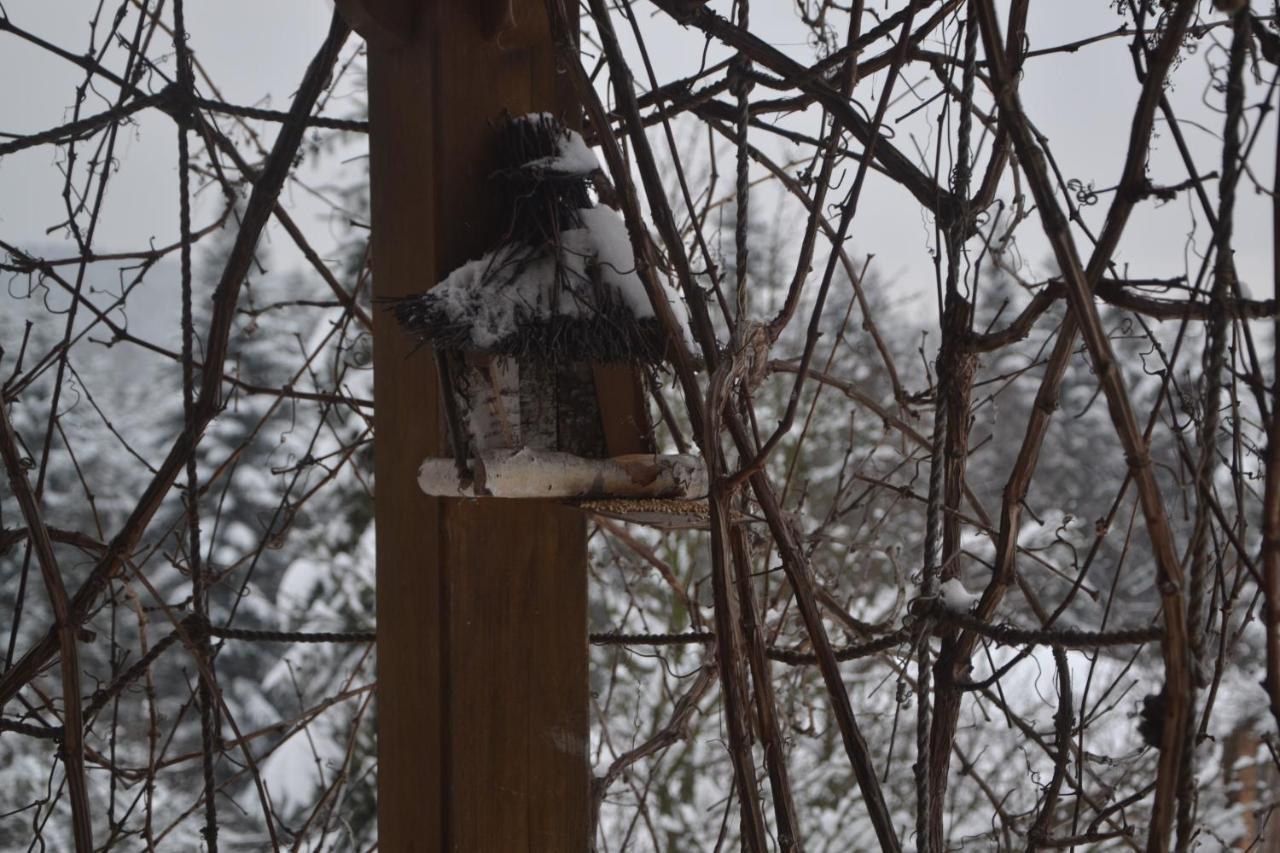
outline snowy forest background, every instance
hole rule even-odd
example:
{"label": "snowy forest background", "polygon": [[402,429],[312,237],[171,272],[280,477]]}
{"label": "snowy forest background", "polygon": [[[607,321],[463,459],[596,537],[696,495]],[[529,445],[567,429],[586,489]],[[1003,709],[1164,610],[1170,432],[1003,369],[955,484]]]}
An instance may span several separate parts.
{"label": "snowy forest background", "polygon": [[[363,43],[351,36],[341,46],[307,129],[233,307],[218,411],[196,446],[195,465],[166,490],[95,601],[80,641],[87,778],[97,848],[192,850],[204,845],[206,772],[214,775],[221,849],[376,850],[376,730],[373,506],[369,222]],[[193,75],[206,131],[191,134],[192,255],[186,323],[174,151],[161,201],[130,194],[128,159],[148,136],[175,137],[165,104],[24,146],[32,133],[118,108],[179,78],[171,3],[75,3],[76,41],[48,60],[71,69],[63,100],[19,126],[0,121],[0,170],[56,172],[63,215],[27,225],[22,197],[0,195],[0,374],[6,411],[69,592],[96,576],[185,425],[184,344],[197,371],[256,176],[270,158],[287,107],[318,38],[279,88],[238,111],[201,63],[201,31],[192,26]],[[1260,547],[1267,431],[1274,415],[1270,220],[1279,43],[1272,4],[1255,1],[1245,17],[1243,139],[1236,254],[1244,298],[1233,302],[1214,451],[1214,514],[1204,523],[1195,475],[1204,410],[1205,316],[1177,306],[1207,303],[1214,234],[1163,123],[1150,156],[1151,181],[1170,190],[1143,199],[1133,238],[1109,273],[1133,299],[1099,300],[1100,318],[1142,427],[1152,424],[1152,458],[1181,557],[1203,522],[1211,553],[1194,778],[1194,847],[1280,849],[1266,828],[1277,796],[1277,740],[1265,690]],[[1143,847],[1159,753],[1141,735],[1143,702],[1159,695],[1165,676],[1153,555],[1097,375],[1076,343],[1016,531],[1020,580],[991,621],[1057,632],[1135,630],[1143,640],[1096,647],[990,639],[979,647],[958,722],[944,812],[947,847],[1022,848],[1051,784],[1063,788],[1053,818],[1060,846],[1083,850]],[[874,173],[814,328],[821,332],[793,427],[766,464],[814,575],[832,644],[852,649],[900,630],[920,595],[930,516],[930,455],[947,250],[945,237],[892,181]],[[712,646],[601,643],[592,646],[592,759],[599,850],[730,850],[743,843]],[[1001,504],[1066,307],[1063,297],[1034,314],[1059,273],[1021,178],[1007,176],[985,213],[960,273],[976,347],[958,566],[961,583],[976,595],[990,580]],[[764,526],[749,539],[765,636],[775,651],[772,683],[797,813],[809,850],[870,850],[878,843],[815,666],[798,659],[812,650]],[[713,624],[707,535],[657,532],[604,519],[590,528],[590,631],[681,635]],[[813,103],[753,132],[747,270],[755,314],[770,318],[783,306],[801,242],[834,120]],[[1078,26],[1100,43],[1049,58],[1073,63],[1095,51],[1157,44],[1174,7],[1194,10],[1169,86],[1215,210],[1234,20],[1210,3],[1098,2]],[[64,702],[58,665],[0,692],[0,850],[72,849],[71,792],[59,748]],[[911,642],[894,643],[840,665],[898,833],[915,846],[918,671]],[[735,148],[714,114],[686,112],[672,122],[674,149],[657,123],[651,130],[673,210],[688,211],[671,163],[679,157],[701,219],[679,219],[690,250],[712,258],[724,282],[737,280]],[[920,22],[939,16],[889,110],[895,142],[944,182],[954,175],[952,142],[962,62],[968,4],[920,2]],[[0,485],[0,681],[42,643],[54,620],[28,524],[8,479]],[[1062,201],[1077,213],[1076,233],[1100,226],[1124,152],[1136,83],[1099,99],[1099,121],[1111,134],[1090,143],[1115,159],[1062,150]],[[806,0],[756,14],[752,27],[808,65],[840,49],[850,17],[840,7]],[[816,295],[810,287],[770,353],[771,371],[750,397],[754,418],[766,435],[787,408]],[[212,747],[203,742],[197,652],[207,642],[221,695]],[[629,56],[643,69],[629,21],[660,35],[676,25],[643,3],[611,12]],[[0,4],[0,50],[40,38],[34,4]],[[673,376],[657,376],[672,415],[663,437],[669,450],[689,438]],[[129,232],[130,205],[169,204],[167,230]],[[833,160],[829,216],[854,180],[858,159],[850,151]],[[1061,767],[1054,756],[1065,666],[1074,721]],[[1030,49],[1069,43],[1032,3]],[[206,578],[210,638],[193,621],[192,565]],[[672,78],[696,72],[701,58],[674,48],[656,62]],[[234,629],[345,635],[322,642],[283,642]],[[886,71],[859,82],[858,97],[875,112]],[[593,64],[600,55],[598,28],[585,11],[583,52]],[[865,3],[867,30],[909,4]],[[975,120],[975,147],[985,159],[995,123]],[[990,337],[1027,311],[1023,336]],[[186,506],[199,505],[196,552]],[[831,247],[822,244],[812,266],[818,278]],[[870,52],[893,52],[895,29]],[[733,54],[716,44],[707,66]],[[1029,114],[1052,107],[1027,96]],[[110,219],[110,242],[94,235]]]}

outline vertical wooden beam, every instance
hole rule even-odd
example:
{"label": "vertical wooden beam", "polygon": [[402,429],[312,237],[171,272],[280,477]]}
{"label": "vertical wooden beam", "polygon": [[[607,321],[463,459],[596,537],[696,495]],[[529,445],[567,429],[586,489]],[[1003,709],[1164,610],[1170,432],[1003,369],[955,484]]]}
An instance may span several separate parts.
{"label": "vertical wooden beam", "polygon": [[[378,619],[379,831],[383,851],[585,850],[589,847],[585,526],[577,512],[545,502],[468,502],[427,498],[416,488],[416,468],[425,457],[447,453],[431,354],[414,349],[387,312],[378,311],[374,323]],[[358,31],[368,29],[374,293],[381,298],[420,292],[500,239],[508,220],[492,187],[497,123],[506,111],[570,113],[572,103],[558,78],[540,0],[342,0]]]}

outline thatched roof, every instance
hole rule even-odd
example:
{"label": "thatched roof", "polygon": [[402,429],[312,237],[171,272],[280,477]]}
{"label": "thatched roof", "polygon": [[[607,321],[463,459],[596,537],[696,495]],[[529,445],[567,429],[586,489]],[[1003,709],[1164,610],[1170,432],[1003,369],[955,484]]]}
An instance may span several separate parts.
{"label": "thatched roof", "polygon": [[[506,241],[480,258],[462,265],[429,291],[391,304],[399,323],[420,341],[439,348],[550,360],[660,363],[666,350],[664,335],[636,269],[629,236],[621,217],[609,208],[591,205],[586,179],[599,165],[581,137],[544,114],[510,120],[503,131],[504,167],[497,173],[512,210],[512,222]],[[668,293],[678,316],[684,315],[673,289]]]}

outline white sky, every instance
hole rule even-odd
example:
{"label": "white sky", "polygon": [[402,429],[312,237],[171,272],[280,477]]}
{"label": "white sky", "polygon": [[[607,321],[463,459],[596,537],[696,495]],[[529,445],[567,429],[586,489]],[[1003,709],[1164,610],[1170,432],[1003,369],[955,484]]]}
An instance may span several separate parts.
{"label": "white sky", "polygon": [[[1116,185],[1124,159],[1134,105],[1139,93],[1129,53],[1128,37],[1095,43],[1077,51],[1028,59],[1020,91],[1027,113],[1045,137],[1066,179],[1076,178],[1101,190]],[[933,241],[933,222],[902,188],[871,173],[851,236],[855,251],[876,254],[875,268],[902,290],[928,295],[935,289],[930,251]],[[1115,259],[1133,277],[1173,277],[1188,271],[1193,278],[1200,263],[1188,244],[1194,195],[1185,191],[1172,203],[1144,202],[1133,215]],[[1172,75],[1167,93],[1201,175],[1220,171],[1221,94],[1208,88],[1206,54],[1220,67],[1227,61],[1224,47],[1188,55]],[[1034,51],[1117,30],[1129,21],[1115,13],[1111,0],[1033,0],[1030,9],[1027,36]],[[1245,180],[1240,186],[1236,220],[1237,266],[1247,292],[1260,298],[1272,296],[1271,203]],[[894,130],[894,144],[910,156],[921,150],[932,164],[937,109],[924,109],[899,124],[898,119],[920,103],[908,90],[908,83],[926,99],[940,90],[933,76],[917,63],[899,80],[886,121]],[[704,41],[695,30],[684,30],[659,13],[646,15],[646,3],[637,8],[660,82],[697,71]],[[813,58],[790,2],[752,3],[752,31],[802,61]],[[1188,177],[1171,136],[1158,116],[1149,175],[1156,185],[1179,184]],[[1018,230],[1029,281],[1049,275],[1049,246],[1038,236],[1038,219]],[[1250,163],[1255,177],[1270,189],[1274,169],[1275,131],[1271,122],[1264,129]],[[860,84],[855,95],[870,115],[885,81],[882,73]],[[1260,101],[1276,68],[1260,61],[1261,86],[1247,69],[1248,106]],[[1103,193],[1098,204],[1084,210],[1085,219],[1096,235],[1112,197]],[[1204,23],[1225,21],[1207,0],[1201,4]],[[1194,245],[1202,252],[1209,236],[1202,220]],[[902,3],[872,2],[869,9],[896,11]],[[1088,258],[1089,244],[1081,231],[1075,235],[1083,257]],[[1224,26],[1213,33],[1225,48],[1231,34]],[[726,57],[729,51],[712,47],[709,62]],[[975,183],[987,159],[985,147],[979,154]],[[1206,184],[1210,199],[1217,205],[1217,182]],[[626,25],[615,21],[620,37],[630,37]],[[728,192],[732,179],[722,175],[722,184]],[[1007,180],[1002,195],[1009,198],[1012,186]],[[724,160],[721,171],[732,168],[732,159]],[[726,13],[729,3],[713,3]],[[753,141],[768,137],[753,131]],[[1250,128],[1257,111],[1249,111]],[[886,49],[883,41],[872,52]],[[808,130],[817,123],[809,116]]]}
{"label": "white sky", "polygon": [[[1106,189],[1115,183],[1124,154],[1136,88],[1125,38],[1117,38],[1070,53],[1029,61],[1021,90],[1030,117],[1047,137],[1065,175]],[[188,0],[186,7],[192,47],[228,101],[284,108],[325,31],[332,6],[324,0]],[[110,251],[172,241],[176,235],[176,138],[169,118],[147,110],[121,138],[119,173],[113,177],[95,248]],[[893,278],[896,292],[932,294],[932,225],[905,191],[872,174],[854,229],[853,246],[858,253],[875,252],[877,272]],[[23,133],[54,126],[68,119],[67,105],[82,72],[11,35],[0,33],[0,132]],[[61,179],[53,147],[41,147],[0,159],[0,237],[39,249],[59,239],[44,232],[62,220]],[[1144,203],[1133,219],[1117,257],[1135,277],[1173,276],[1196,268],[1196,258],[1187,258],[1189,192],[1171,204]],[[1175,71],[1170,95],[1202,172],[1217,171],[1220,93],[1208,92],[1210,107],[1201,102],[1207,80],[1203,53],[1191,56]],[[1123,22],[1107,0],[1036,0],[1031,6],[1029,33],[1033,50],[1116,29]],[[1244,184],[1237,216],[1237,263],[1246,286],[1255,296],[1271,296],[1270,201]],[[2,0],[9,19],[55,43],[84,49],[95,0]],[[698,67],[703,41],[643,3],[637,7],[641,23],[652,33],[649,43],[660,79],[667,80]],[[792,2],[753,3],[752,30],[804,61],[813,55],[792,17]],[[923,110],[895,127],[895,143],[910,155],[918,144],[930,157],[936,111]],[[1151,175],[1157,185],[1186,179],[1169,134],[1158,125]],[[286,200],[325,252],[327,229],[324,209],[295,188]],[[1272,179],[1273,131],[1265,129],[1252,163],[1256,176],[1268,187]],[[1022,247],[1033,279],[1042,276],[1048,252],[1043,242],[1023,239]],[[86,114],[105,108],[115,96],[114,87],[102,82],[84,109]],[[905,79],[927,98],[938,90],[922,69],[913,69]],[[869,111],[884,80],[881,75],[859,86],[857,96]],[[329,157],[322,172],[303,170],[308,181],[340,178],[342,166]],[[299,258],[278,238],[271,241],[277,265],[297,265]],[[1096,231],[1111,197],[1103,195],[1100,203],[1085,212]],[[888,110],[892,121],[918,103],[910,94]],[[1205,20],[1218,20],[1206,1]],[[1196,244],[1203,248],[1207,235],[1202,227]],[[1219,64],[1226,59],[1221,50],[1211,53]],[[1251,84],[1251,101],[1263,90]],[[1216,202],[1216,182],[1207,189]],[[1021,231],[1029,238],[1037,223]],[[1275,70],[1263,62],[1263,75]]]}
{"label": "white sky", "polygon": [[[205,0],[185,3],[191,46],[229,102],[286,109],[291,92],[326,32],[331,7],[325,2]],[[171,119],[153,110],[140,113],[137,127],[121,135],[120,171],[113,179],[99,233],[99,245],[109,248],[131,247],[151,236],[166,243],[176,235],[176,136]],[[7,33],[0,38],[0,132],[23,133],[48,128],[69,120],[74,87],[84,79],[81,70]],[[22,241],[48,240],[43,231],[63,218],[60,194],[62,179],[51,147],[38,147],[0,160],[0,231]],[[53,43],[82,50],[89,40],[87,23],[97,0],[5,0],[2,4],[11,21]],[[99,96],[90,95],[83,112],[90,115],[110,106],[117,93],[109,83],[98,83]]]}

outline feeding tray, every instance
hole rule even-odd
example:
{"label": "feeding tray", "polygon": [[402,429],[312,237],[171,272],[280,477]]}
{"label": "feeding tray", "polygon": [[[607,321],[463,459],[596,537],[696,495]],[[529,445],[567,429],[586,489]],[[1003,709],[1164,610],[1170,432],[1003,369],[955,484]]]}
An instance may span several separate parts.
{"label": "feeding tray", "polygon": [[709,507],[705,500],[660,498],[640,499],[618,498],[572,500],[572,505],[586,512],[612,519],[667,530],[704,530],[710,527]]}

